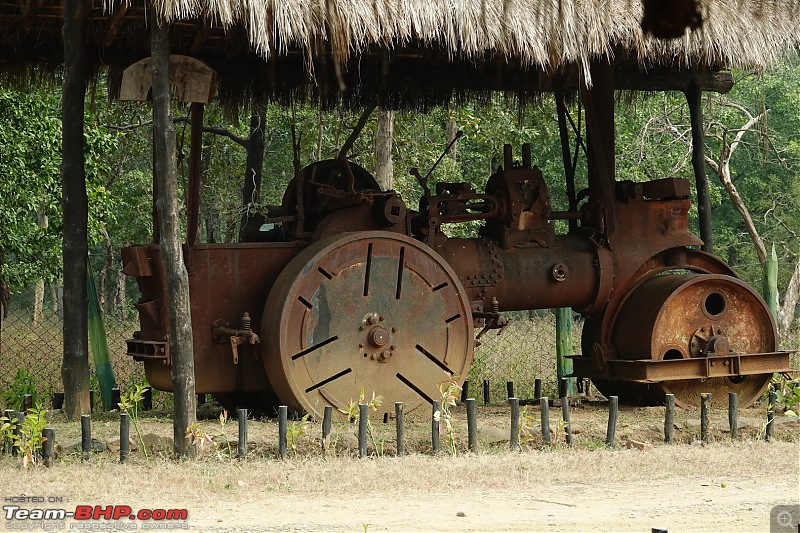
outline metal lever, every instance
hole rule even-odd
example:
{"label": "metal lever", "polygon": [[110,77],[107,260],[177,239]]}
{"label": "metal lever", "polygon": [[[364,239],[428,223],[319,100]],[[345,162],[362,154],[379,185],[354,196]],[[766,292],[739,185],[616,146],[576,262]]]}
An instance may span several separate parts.
{"label": "metal lever", "polygon": [[233,360],[233,364],[238,364],[239,358],[238,345],[248,343],[252,345],[260,342],[260,337],[251,330],[251,319],[249,313],[245,312],[242,318],[242,329],[239,330],[230,328],[228,322],[221,320],[215,321],[212,325],[212,335],[215,341],[220,342],[224,342],[224,337],[229,336],[231,347]]}

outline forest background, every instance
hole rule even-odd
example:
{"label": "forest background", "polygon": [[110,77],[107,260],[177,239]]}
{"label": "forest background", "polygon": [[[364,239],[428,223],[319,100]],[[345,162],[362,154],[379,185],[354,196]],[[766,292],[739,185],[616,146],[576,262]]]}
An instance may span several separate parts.
{"label": "forest background", "polygon": [[[796,336],[800,279],[800,66],[785,63],[766,73],[733,72],[736,83],[729,95],[703,94],[708,170],[715,251],[754,287],[761,287],[763,261],[773,245],[778,257],[779,328],[785,339]],[[518,153],[523,143],[531,143],[533,161],[544,173],[554,210],[568,208],[554,96],[545,93],[537,102],[524,103],[500,94],[479,102],[453,102],[449,108],[372,112],[348,156],[378,177],[380,182],[398,191],[410,207],[416,206],[422,190],[408,171],[415,166],[427,172],[458,129],[465,133],[431,175],[431,181],[467,181],[482,191],[507,142]],[[61,314],[61,154],[60,88],[56,79],[30,90],[0,87],[0,277],[12,294],[12,320],[35,327]],[[268,206],[278,204],[293,173],[295,155],[303,166],[319,159],[336,157],[363,111],[339,107],[328,110],[299,102],[290,107],[266,103],[235,111],[213,103],[206,108],[203,144],[203,178],[200,239],[204,242],[236,242],[244,210],[266,212]],[[135,318],[136,284],[121,274],[120,248],[152,241],[152,137],[150,105],[109,100],[102,77],[89,90],[85,123],[85,143],[90,216],[90,246],[100,301],[106,315],[130,324]],[[617,112],[617,180],[642,181],[667,177],[687,177],[694,187],[688,107],[683,93],[620,94]],[[181,187],[187,183],[189,144],[188,107],[175,109]],[[248,167],[248,153],[261,152],[263,133],[263,168],[259,194],[253,194],[254,174]],[[464,223],[447,229],[451,235],[472,236],[477,227]],[[578,190],[586,186],[585,156],[578,159],[576,178]],[[19,382],[19,369],[9,367],[8,348],[2,354],[4,372],[16,372],[13,382]],[[694,200],[689,225],[699,234]],[[574,102],[568,110],[577,124],[580,111]],[[8,346],[9,332],[5,327],[3,342]],[[58,351],[57,341],[47,347]]]}

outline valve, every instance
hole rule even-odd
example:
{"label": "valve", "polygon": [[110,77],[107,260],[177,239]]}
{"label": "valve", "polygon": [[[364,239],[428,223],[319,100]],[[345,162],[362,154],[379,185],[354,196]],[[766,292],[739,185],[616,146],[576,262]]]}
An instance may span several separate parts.
{"label": "valve", "polygon": [[488,330],[498,329],[497,336],[501,335],[512,321],[500,315],[499,308],[499,302],[496,297],[492,297],[491,304],[491,312],[487,312],[473,311],[473,318],[482,318],[486,320],[485,326],[477,336],[476,341],[480,339]]}
{"label": "valve", "polygon": [[216,342],[225,343],[225,337],[229,337],[232,352],[233,364],[238,364],[239,359],[238,346],[247,343],[253,345],[260,342],[259,336],[252,331],[252,320],[248,312],[245,312],[241,320],[243,326],[238,330],[230,328],[228,322],[223,320],[217,320],[212,323],[212,337]]}

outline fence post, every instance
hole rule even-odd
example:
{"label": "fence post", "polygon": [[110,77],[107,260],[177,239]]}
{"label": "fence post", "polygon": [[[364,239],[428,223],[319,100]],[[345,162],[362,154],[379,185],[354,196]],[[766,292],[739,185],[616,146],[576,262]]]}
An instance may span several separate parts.
{"label": "fence post", "polygon": [[519,418],[520,414],[519,405],[519,399],[514,397],[508,399],[509,400],[511,411],[511,421],[510,448],[513,452],[519,450]]}
{"label": "fence post", "polygon": [[150,411],[153,409],[152,396],[152,388],[148,387],[143,391],[142,410],[145,411]]}
{"label": "fence post", "polygon": [[440,401],[434,400],[432,404],[431,434],[432,453],[437,454],[440,450],[440,422],[441,412]]}
{"label": "fence post", "polygon": [[[556,339],[557,361],[557,377],[559,383],[573,372],[572,362],[567,356],[572,354],[572,309],[563,307],[555,310],[556,320]],[[560,396],[572,396],[572,380],[568,378],[566,394]]]}
{"label": "fence post", "polygon": [[477,425],[476,414],[477,410],[476,405],[476,401],[473,397],[466,400],[467,412],[468,434],[468,447],[471,452],[477,452]]}
{"label": "fence post", "polygon": [[326,405],[324,409],[322,425],[322,443],[323,451],[327,449],[328,443],[328,437],[330,433],[331,429],[332,417],[332,406]]}
{"label": "fence post", "polygon": [[364,458],[367,454],[367,445],[366,440],[367,434],[368,412],[368,405],[364,404],[359,404],[359,423],[358,436],[359,458]]}
{"label": "fence post", "polygon": [[469,380],[465,380],[462,387],[461,396],[460,401],[464,404],[469,396]]}
{"label": "fence post", "polygon": [[279,455],[282,459],[286,457],[287,451],[287,428],[288,424],[287,420],[288,416],[288,407],[284,405],[278,406],[279,422]]}
{"label": "fence post", "polygon": [[736,392],[729,392],[729,400],[728,413],[730,433],[732,439],[738,439],[738,397]]}
{"label": "fence post", "polygon": [[404,419],[403,402],[395,402],[396,427],[397,437],[397,455],[402,457],[405,453],[404,440]]}
{"label": "fence post", "polygon": [[510,399],[515,397],[514,390],[514,382],[512,381],[507,381],[507,399],[510,400]]}
{"label": "fence post", "polygon": [[665,443],[669,444],[673,444],[674,426],[675,400],[674,394],[666,394],[665,397],[666,402],[664,427]]}
{"label": "fence post", "polygon": [[248,409],[237,409],[238,433],[238,457],[241,459],[246,457],[247,453],[247,439]]}
{"label": "fence post", "polygon": [[91,415],[81,415],[81,428],[82,438],[81,442],[82,448],[82,456],[83,460],[88,460],[89,456],[91,452]]}
{"label": "fence post", "polygon": [[125,463],[129,455],[130,445],[130,419],[128,413],[122,412],[124,413],[120,413],[120,463]]}
{"label": "fence post", "polygon": [[549,401],[548,397],[540,397],[541,421],[541,429],[543,440],[545,444],[550,445],[551,443],[550,429],[549,418]]}
{"label": "fence post", "polygon": [[484,379],[483,382],[483,395],[484,405],[489,405],[490,401],[490,383],[488,379]]}
{"label": "fence post", "polygon": [[618,414],[618,396],[609,396],[609,415],[606,440],[606,445],[612,448],[615,444],[615,437]]}
{"label": "fence post", "polygon": [[535,378],[534,383],[534,395],[533,399],[537,401],[541,399],[542,385],[542,380],[539,378]]}
{"label": "fence post", "polygon": [[775,409],[777,401],[777,394],[774,390],[770,390],[769,394],[769,398],[767,418],[767,423],[765,435],[767,442],[771,440],[774,434],[775,416]]}
{"label": "fence post", "polygon": [[703,444],[707,444],[709,439],[709,414],[712,397],[712,393],[701,393],[701,441]]}
{"label": "fence post", "polygon": [[45,468],[46,467],[50,467],[52,461],[54,444],[55,436],[55,428],[44,428],[42,431],[42,436],[44,440],[42,447],[42,455]]}

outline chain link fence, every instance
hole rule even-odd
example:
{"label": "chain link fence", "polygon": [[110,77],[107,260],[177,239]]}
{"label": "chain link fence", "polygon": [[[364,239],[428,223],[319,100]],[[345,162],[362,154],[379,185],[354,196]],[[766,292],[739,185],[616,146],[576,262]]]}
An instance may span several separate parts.
{"label": "chain link fence", "polygon": [[[36,303],[36,289],[31,289],[12,295],[8,318],[2,321],[0,336],[0,403],[4,408],[20,409],[23,394],[32,394],[35,401],[49,407],[53,392],[62,391],[60,372],[63,349],[63,321],[57,297],[45,290],[41,309]],[[523,312],[504,313],[510,324],[501,335],[491,329],[481,337],[468,377],[472,396],[479,397],[483,380],[489,380],[491,397],[496,400],[506,396],[506,381],[513,381],[516,395],[521,398],[533,398],[534,379],[542,379],[542,394],[552,396],[557,393],[555,316],[550,310],[531,313]],[[117,383],[123,394],[139,383],[145,383],[143,366],[125,354],[125,341],[138,327],[138,320],[130,308],[104,313],[104,319],[111,361]],[[793,350],[800,349],[800,324],[783,337],[781,348]],[[153,390],[154,409],[172,409],[172,395]],[[574,317],[572,353],[579,353],[582,320]],[[90,344],[91,389],[99,390],[94,374]],[[794,353],[792,363],[794,368],[800,368],[800,354]],[[102,409],[98,392],[94,399],[94,409]]]}
{"label": "chain link fence", "polygon": [[[39,292],[34,286],[27,290],[12,294],[7,318],[2,320],[0,334],[0,402],[4,409],[20,409],[24,394],[32,394],[34,402],[50,408],[53,393],[63,391],[60,372],[63,354],[63,313],[56,290]],[[117,384],[123,394],[133,388],[135,384],[146,382],[142,365],[126,355],[126,341],[138,327],[138,320],[130,309],[115,309],[103,314],[111,362]],[[90,389],[97,391],[93,396],[93,409],[102,410],[98,383],[95,376],[91,343],[89,349],[90,379]],[[153,390],[153,409],[169,409],[172,404],[171,395]]]}

